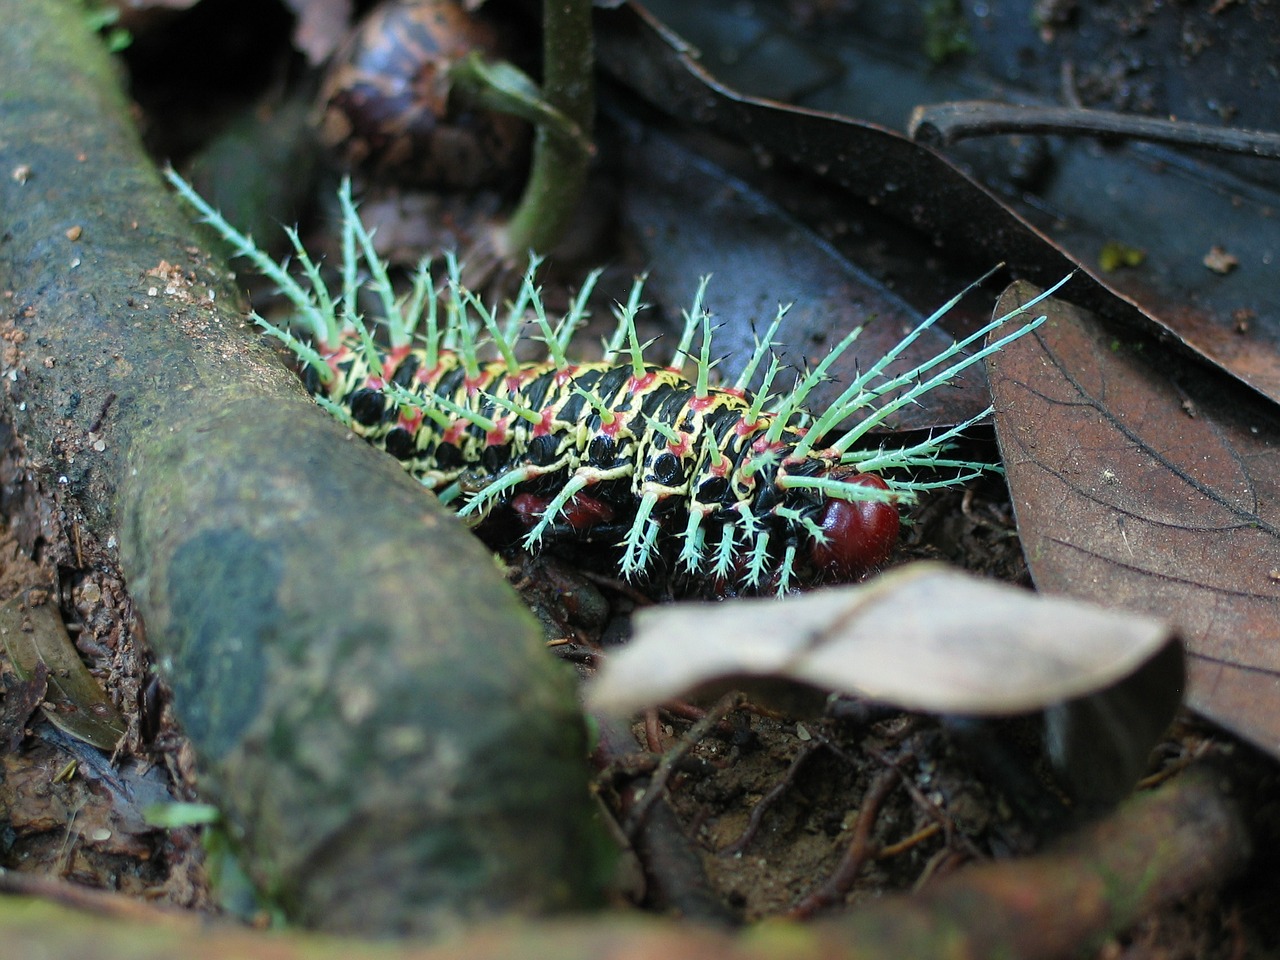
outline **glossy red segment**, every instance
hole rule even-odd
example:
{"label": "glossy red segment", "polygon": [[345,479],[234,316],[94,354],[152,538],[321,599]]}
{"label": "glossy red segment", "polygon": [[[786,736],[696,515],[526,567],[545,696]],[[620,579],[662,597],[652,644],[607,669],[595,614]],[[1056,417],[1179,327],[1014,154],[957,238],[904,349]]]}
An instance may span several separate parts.
{"label": "glossy red segment", "polygon": [[[570,500],[561,511],[555,522],[566,525],[575,532],[582,532],[598,524],[612,521],[615,516],[614,508],[604,501],[580,492]],[[532,529],[542,517],[552,498],[548,496],[523,493],[512,498],[510,505],[520,522],[527,529]]]}
{"label": "glossy red segment", "polygon": [[[828,499],[818,522],[829,540],[824,544],[813,544],[809,556],[822,579],[849,579],[857,577],[886,561],[897,543],[900,521],[898,507],[888,502]],[[887,485],[877,476],[868,473],[845,478],[848,482],[887,491]]]}

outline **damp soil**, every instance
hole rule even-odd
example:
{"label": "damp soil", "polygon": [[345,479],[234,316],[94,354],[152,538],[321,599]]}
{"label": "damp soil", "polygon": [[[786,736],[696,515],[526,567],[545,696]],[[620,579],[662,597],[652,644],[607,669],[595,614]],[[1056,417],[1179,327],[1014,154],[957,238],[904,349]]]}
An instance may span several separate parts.
{"label": "damp soil", "polygon": [[[691,742],[709,704],[673,704],[638,719],[624,744],[606,742],[596,755],[600,793],[629,838],[636,856],[630,897],[647,909],[713,922],[752,922],[782,916],[800,919],[825,915],[890,892],[915,890],[969,864],[1031,854],[1075,823],[1071,801],[1046,762],[1037,715],[990,724],[977,738],[969,728],[937,719],[843,698],[818,711],[778,712],[776,704],[742,703]],[[655,601],[642,591],[575,566],[569,557],[506,552],[511,580],[546,626],[549,645],[588,676],[628,636],[630,612]],[[926,499],[913,513],[890,565],[938,558],[1011,583],[1030,586],[1006,490],[998,476]],[[1228,957],[1251,955],[1274,937],[1268,904],[1276,891],[1273,882],[1254,876],[1222,893],[1195,897],[1147,920],[1126,938],[1103,945],[1098,957]],[[1147,788],[1195,760],[1214,755],[1257,772],[1258,791],[1268,792],[1270,762],[1185,714],[1151,756]],[[638,824],[633,814],[663,754],[688,748],[658,802]]]}
{"label": "damp soil", "polygon": [[125,721],[126,730],[113,752],[103,751],[64,731],[45,686],[57,680],[21,675],[5,644],[0,644],[0,795],[0,869],[11,872],[5,885],[20,887],[26,878],[58,879],[79,886],[192,909],[212,908],[200,835],[192,828],[160,830],[149,823],[148,806],[195,798],[194,757],[166,709],[165,695],[151,674],[142,627],[120,575],[97,544],[57,506],[56,497],[39,489],[9,430],[0,430],[6,448],[0,454],[0,604],[21,604],[36,594],[59,607],[71,643]]}

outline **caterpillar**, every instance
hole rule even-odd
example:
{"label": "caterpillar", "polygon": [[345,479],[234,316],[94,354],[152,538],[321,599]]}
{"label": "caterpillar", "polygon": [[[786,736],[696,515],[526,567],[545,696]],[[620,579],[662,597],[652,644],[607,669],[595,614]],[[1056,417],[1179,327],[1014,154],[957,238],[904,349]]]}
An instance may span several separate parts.
{"label": "caterpillar", "polygon": [[[457,258],[445,256],[447,281],[438,290],[429,259],[418,264],[407,293],[399,296],[356,211],[348,181],[338,193],[343,216],[341,286],[335,297],[294,230],[287,230],[305,285],[239,233],[171,171],[170,181],[231,244],[274,282],[297,311],[283,327],[254,314],[255,322],[296,354],[311,394],[355,433],[384,450],[464,517],[477,522],[499,507],[510,507],[525,523],[524,545],[535,549],[549,536],[615,536],[623,578],[635,580],[652,573],[660,557],[673,555],[678,567],[753,591],[787,593],[803,582],[858,576],[886,559],[896,540],[900,509],[926,490],[962,483],[994,467],[947,455],[956,437],[990,411],[912,445],[866,448],[867,434],[893,413],[1044,322],[1043,315],[1002,331],[1065,281],[903,373],[886,373],[889,366],[975,284],[946,303],[848,384],[824,412],[809,412],[804,404],[836,359],[854,343],[862,328],[847,333],[815,367],[779,391],[780,362],[771,350],[787,309],[781,306],[736,381],[713,385],[713,330],[703,278],[672,356],[663,364],[650,360],[636,330],[644,279],[636,279],[626,303],[615,306],[616,329],[599,361],[574,363],[567,353],[600,273],[591,273],[562,317],[548,317],[531,263],[516,297],[501,311],[462,286]],[[517,359],[521,325],[530,314],[547,356],[538,362]],[[362,319],[356,301],[363,291],[380,306],[375,329]],[[939,479],[918,479],[920,471],[945,472]],[[966,353],[995,330],[1004,334]],[[487,344],[498,359],[480,359]]]}

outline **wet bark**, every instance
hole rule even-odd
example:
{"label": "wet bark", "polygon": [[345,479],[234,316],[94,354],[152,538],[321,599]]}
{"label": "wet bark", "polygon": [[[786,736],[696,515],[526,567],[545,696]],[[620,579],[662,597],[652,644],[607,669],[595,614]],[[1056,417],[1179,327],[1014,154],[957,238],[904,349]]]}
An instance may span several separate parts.
{"label": "wet bark", "polygon": [[439,930],[468,917],[513,909],[540,911],[591,900],[595,880],[581,723],[570,678],[541,646],[538,630],[479,543],[389,459],[359,443],[314,406],[271,350],[246,325],[229,270],[202,250],[188,217],[166,190],[141,147],[110,61],[70,0],[0,0],[0,60],[6,79],[0,110],[0,259],[5,410],[39,484],[79,534],[122,568],[180,718],[254,876],[304,923],[332,930],[378,933]]}

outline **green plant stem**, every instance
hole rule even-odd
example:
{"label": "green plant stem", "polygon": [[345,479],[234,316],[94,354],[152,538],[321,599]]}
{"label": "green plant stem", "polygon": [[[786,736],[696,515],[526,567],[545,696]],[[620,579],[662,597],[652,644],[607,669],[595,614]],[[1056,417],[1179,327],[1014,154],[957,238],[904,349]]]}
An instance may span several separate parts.
{"label": "green plant stem", "polygon": [[[542,127],[536,133],[530,177],[520,202],[507,227],[502,253],[510,257],[522,257],[528,252],[545,253],[559,240],[576,208],[584,188],[590,157]],[[575,124],[589,138],[592,128],[595,104],[593,71],[594,61],[590,0],[550,0],[544,3],[544,40],[543,93],[545,101]]]}
{"label": "green plant stem", "polygon": [[487,61],[474,50],[470,55],[454,63],[450,68],[449,77],[456,90],[482,107],[515,115],[544,130],[559,141],[567,141],[564,145],[589,157],[593,151],[589,137],[574,123],[545,101],[537,83],[510,63],[500,60]]}

